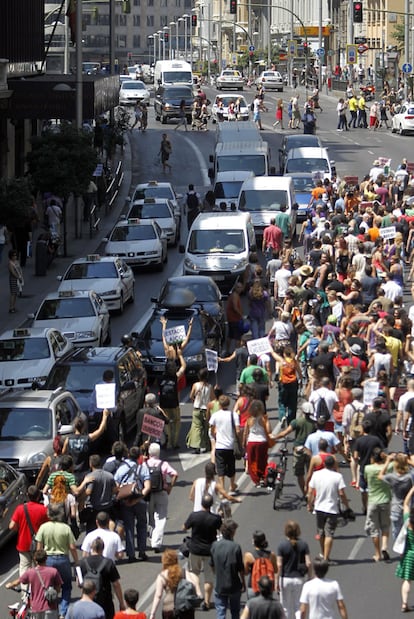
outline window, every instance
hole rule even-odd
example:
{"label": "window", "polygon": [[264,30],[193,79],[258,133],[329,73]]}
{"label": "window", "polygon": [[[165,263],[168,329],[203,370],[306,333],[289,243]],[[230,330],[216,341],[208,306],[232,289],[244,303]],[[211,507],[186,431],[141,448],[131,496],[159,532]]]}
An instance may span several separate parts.
{"label": "window", "polygon": [[120,35],[116,37],[117,43],[117,47],[125,49],[126,47],[127,39],[126,35]]}
{"label": "window", "polygon": [[121,14],[120,16],[119,14],[119,26],[126,26],[127,24],[127,16],[125,14]]}
{"label": "window", "polygon": [[160,16],[160,27],[163,28],[163,27],[168,25],[168,16]]}
{"label": "window", "polygon": [[133,25],[137,27],[140,27],[141,24],[140,15],[134,15],[133,18]]}
{"label": "window", "polygon": [[141,46],[141,36],[139,35],[133,35],[133,47],[136,48],[140,48]]}
{"label": "window", "polygon": [[134,0],[133,5],[136,7],[140,7],[141,3],[140,0]]}
{"label": "window", "polygon": [[154,5],[154,0],[147,0],[147,6],[149,7],[153,7]]}
{"label": "window", "polygon": [[154,27],[154,16],[152,15],[147,15],[147,27]]}

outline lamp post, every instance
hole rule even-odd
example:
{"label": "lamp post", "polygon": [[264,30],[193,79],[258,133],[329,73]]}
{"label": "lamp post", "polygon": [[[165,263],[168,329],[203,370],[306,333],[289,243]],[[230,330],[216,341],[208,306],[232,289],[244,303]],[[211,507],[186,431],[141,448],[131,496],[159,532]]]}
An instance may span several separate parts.
{"label": "lamp post", "polygon": [[190,17],[190,15],[186,14],[183,15],[185,30],[185,61],[189,60],[188,59],[188,39],[187,41],[188,33],[187,35],[188,29],[188,20]]}
{"label": "lamp post", "polygon": [[158,30],[157,32],[158,36],[158,57],[161,61],[162,55],[161,51],[163,39],[162,34],[163,36],[163,32],[162,30]]}
{"label": "lamp post", "polygon": [[155,34],[151,35],[153,39],[153,43],[154,65],[155,65],[157,61],[157,57],[159,59],[157,56],[157,39],[158,35],[157,33],[153,33]]}
{"label": "lamp post", "polygon": [[171,37],[173,36],[172,33],[172,27],[175,26],[176,28],[176,39],[175,50],[175,54],[173,54],[173,50],[172,39],[170,42],[170,58],[177,58],[178,56],[178,23],[173,21],[172,20],[169,24],[171,32]]}
{"label": "lamp post", "polygon": [[[148,44],[149,54],[149,65],[151,68],[151,45],[154,45],[154,36],[152,35],[150,35],[147,37],[149,42]],[[155,62],[155,51],[154,53],[154,64]]]}
{"label": "lamp post", "polygon": [[[179,44],[178,29],[178,25],[177,27],[177,57],[179,57]],[[177,23],[179,24],[185,21],[183,17],[179,17],[181,18],[178,18]]]}

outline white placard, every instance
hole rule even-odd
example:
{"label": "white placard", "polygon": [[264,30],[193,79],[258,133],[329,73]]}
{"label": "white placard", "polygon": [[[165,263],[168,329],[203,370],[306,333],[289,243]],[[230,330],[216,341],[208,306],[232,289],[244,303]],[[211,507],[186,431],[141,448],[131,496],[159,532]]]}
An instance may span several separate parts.
{"label": "white placard", "polygon": [[387,226],[389,227],[380,228],[380,236],[385,240],[390,239],[394,239],[396,235],[396,227],[394,226]]}
{"label": "white placard", "polygon": [[206,363],[206,364],[208,371],[212,371],[217,372],[218,368],[218,355],[216,351],[209,349],[205,349]]}
{"label": "white placard", "polygon": [[116,387],[115,383],[100,383],[95,385],[96,403],[96,409],[112,409],[116,407],[115,392]]}
{"label": "white placard", "polygon": [[367,381],[363,387],[363,404],[371,406],[373,401],[378,396],[380,383],[376,381]]}
{"label": "white placard", "polygon": [[181,343],[185,339],[186,335],[185,325],[178,325],[178,326],[170,328],[165,329],[164,335],[165,339],[168,344],[174,344]]}
{"label": "white placard", "polygon": [[272,347],[270,341],[267,336],[262,338],[260,338],[253,340],[247,341],[247,348],[250,355],[255,354],[259,356],[262,354],[267,353],[272,351]]}

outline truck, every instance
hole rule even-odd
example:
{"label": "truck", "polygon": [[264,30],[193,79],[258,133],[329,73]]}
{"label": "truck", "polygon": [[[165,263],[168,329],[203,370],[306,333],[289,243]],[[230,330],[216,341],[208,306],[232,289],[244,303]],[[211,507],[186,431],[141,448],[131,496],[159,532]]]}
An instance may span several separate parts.
{"label": "truck", "polygon": [[157,60],[154,71],[154,83],[156,86],[163,85],[169,85],[174,84],[187,85],[193,88],[193,78],[191,65],[185,61],[175,60],[163,60],[158,62]]}

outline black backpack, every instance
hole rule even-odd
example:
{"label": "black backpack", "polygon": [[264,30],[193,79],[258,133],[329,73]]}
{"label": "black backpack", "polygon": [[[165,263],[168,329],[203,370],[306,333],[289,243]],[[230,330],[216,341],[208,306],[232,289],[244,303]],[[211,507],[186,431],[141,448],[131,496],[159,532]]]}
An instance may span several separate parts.
{"label": "black backpack", "polygon": [[196,194],[194,193],[187,193],[187,206],[189,210],[194,210],[198,208],[199,206],[199,200]]}
{"label": "black backpack", "polygon": [[100,564],[96,568],[92,566],[89,562],[87,558],[85,558],[85,563],[87,567],[87,571],[83,576],[83,581],[87,580],[91,580],[95,583],[96,589],[96,594],[97,596],[102,589],[102,572],[106,564],[106,560],[102,560]]}
{"label": "black backpack", "polygon": [[159,398],[160,402],[160,406],[164,408],[175,408],[177,401],[177,384],[176,379],[172,378],[164,378],[160,384]]}
{"label": "black backpack", "polygon": [[323,417],[327,420],[329,420],[331,416],[325,398],[324,398],[320,396],[316,403],[316,405],[314,405],[316,419]]}
{"label": "black backpack", "polygon": [[162,461],[158,465],[148,466],[149,471],[150,475],[151,487],[151,493],[156,492],[160,492],[164,489],[163,486],[163,477],[161,469],[162,465]]}

